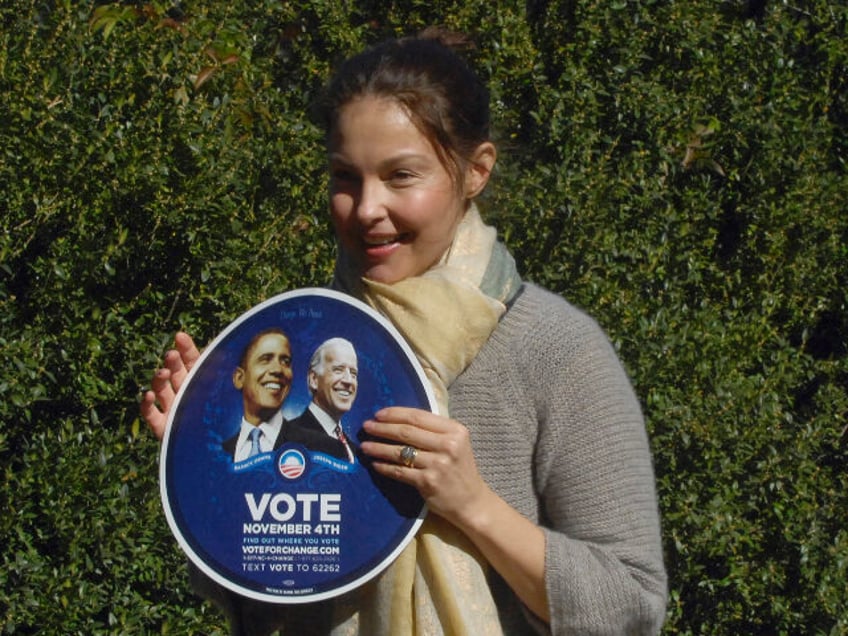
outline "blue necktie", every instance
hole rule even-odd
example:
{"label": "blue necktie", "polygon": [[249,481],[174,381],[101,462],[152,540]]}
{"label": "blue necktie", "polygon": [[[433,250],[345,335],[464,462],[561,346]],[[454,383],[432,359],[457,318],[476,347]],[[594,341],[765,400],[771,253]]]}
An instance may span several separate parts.
{"label": "blue necktie", "polygon": [[250,431],[251,445],[251,449],[249,453],[248,458],[250,458],[260,453],[261,451],[259,443],[259,439],[262,434],[262,430],[257,427]]}

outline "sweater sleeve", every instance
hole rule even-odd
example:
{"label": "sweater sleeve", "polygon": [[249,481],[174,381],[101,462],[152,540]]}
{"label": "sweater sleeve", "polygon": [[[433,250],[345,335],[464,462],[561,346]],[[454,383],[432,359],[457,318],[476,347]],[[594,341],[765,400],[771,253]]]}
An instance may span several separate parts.
{"label": "sweater sleeve", "polygon": [[546,586],[551,612],[552,634],[656,634],[662,626],[666,601],[666,577],[663,564],[658,511],[650,451],[640,407],[627,377],[609,341],[594,321],[552,294],[534,329],[527,332],[523,372],[532,379],[538,429],[534,466],[541,518],[546,537]]}

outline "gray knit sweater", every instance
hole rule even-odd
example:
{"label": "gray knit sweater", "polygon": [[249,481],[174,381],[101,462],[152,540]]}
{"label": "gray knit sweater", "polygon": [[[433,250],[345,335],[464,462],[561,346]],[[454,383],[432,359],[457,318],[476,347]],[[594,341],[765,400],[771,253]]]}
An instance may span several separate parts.
{"label": "gray knit sweater", "polygon": [[[477,465],[488,484],[515,509],[546,529],[546,585],[552,619],[549,627],[528,613],[496,573],[490,581],[505,635],[657,634],[663,621],[666,598],[666,580],[661,549],[658,511],[648,442],[638,402],[610,343],[594,321],[559,297],[528,283],[469,367],[449,388],[451,416],[469,427]],[[331,631],[333,610],[324,603],[282,607],[252,601],[226,592],[191,567],[194,589],[219,604],[228,616],[232,634],[265,634],[282,625],[284,634],[322,634]]]}
{"label": "gray knit sweater", "polygon": [[[629,382],[607,338],[592,319],[555,295],[529,283],[466,371],[450,387],[450,415],[469,428],[478,468],[489,485],[514,508],[546,529],[546,584],[554,634],[650,634],[658,632],[664,618],[666,590],[652,463],[640,408]],[[492,581],[506,635],[533,633],[529,625],[540,626],[531,618],[525,620],[516,598],[501,581]]]}

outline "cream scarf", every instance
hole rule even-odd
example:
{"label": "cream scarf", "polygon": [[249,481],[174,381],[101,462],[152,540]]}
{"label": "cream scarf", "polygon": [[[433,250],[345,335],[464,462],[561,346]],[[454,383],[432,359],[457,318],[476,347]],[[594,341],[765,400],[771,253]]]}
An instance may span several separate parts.
{"label": "cream scarf", "polygon": [[[413,348],[433,388],[441,415],[448,415],[448,386],[471,363],[522,285],[510,253],[496,239],[496,230],[484,224],[473,203],[460,223],[454,240],[443,260],[422,275],[388,285],[357,278],[341,249],[336,268],[334,287],[358,297],[389,319]],[[384,573],[336,604],[334,636],[362,635],[413,636],[501,634],[498,614],[487,583],[487,563],[467,537],[440,516],[429,514],[414,539]]]}

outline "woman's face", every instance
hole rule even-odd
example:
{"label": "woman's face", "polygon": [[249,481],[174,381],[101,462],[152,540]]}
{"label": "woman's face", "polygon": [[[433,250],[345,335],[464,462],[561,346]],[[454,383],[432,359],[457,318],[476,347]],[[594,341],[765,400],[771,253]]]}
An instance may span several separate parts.
{"label": "woman's face", "polygon": [[355,99],[342,107],[329,143],[330,207],[336,235],[359,270],[359,275],[383,283],[393,283],[422,273],[436,263],[449,247],[467,205],[466,192],[460,192],[450,174],[440,161],[432,145],[416,127],[399,104],[393,100],[369,96]]}

